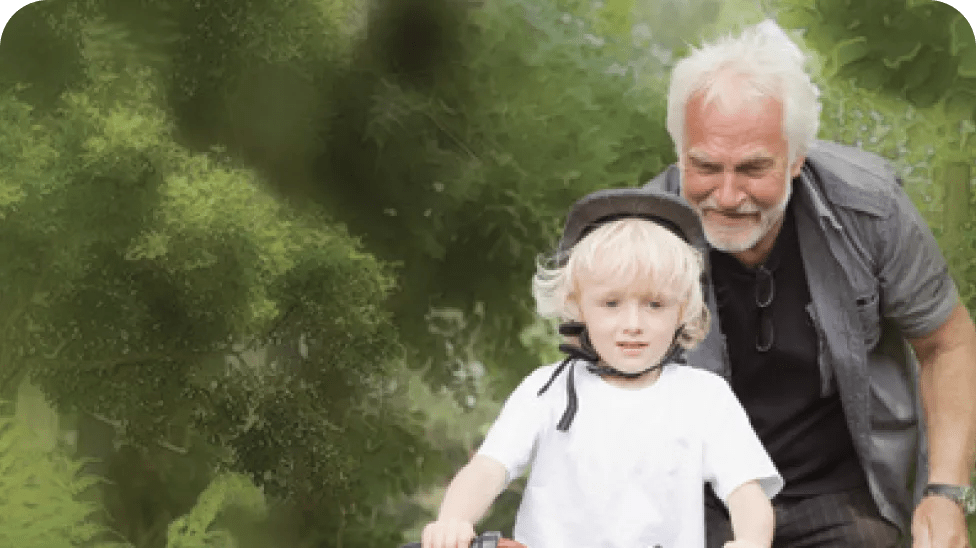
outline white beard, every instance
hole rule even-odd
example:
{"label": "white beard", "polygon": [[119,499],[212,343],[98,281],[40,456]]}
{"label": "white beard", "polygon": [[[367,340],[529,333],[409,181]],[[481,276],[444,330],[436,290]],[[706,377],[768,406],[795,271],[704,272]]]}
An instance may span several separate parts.
{"label": "white beard", "polygon": [[693,206],[702,221],[704,232],[707,240],[712,247],[721,251],[733,254],[748,251],[758,244],[783,217],[792,192],[792,177],[787,171],[784,197],[778,203],[768,209],[761,209],[754,203],[750,201],[741,205],[735,212],[742,214],[750,214],[759,213],[759,222],[750,228],[744,229],[729,229],[708,222],[705,211],[718,209],[713,196],[709,197]]}

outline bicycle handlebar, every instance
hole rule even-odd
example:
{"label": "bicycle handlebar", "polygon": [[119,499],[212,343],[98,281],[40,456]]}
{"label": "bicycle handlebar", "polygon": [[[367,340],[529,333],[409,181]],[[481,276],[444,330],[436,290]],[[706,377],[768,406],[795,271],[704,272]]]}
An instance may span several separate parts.
{"label": "bicycle handlebar", "polygon": [[[503,538],[500,532],[496,531],[489,531],[475,537],[470,544],[470,548],[526,548],[525,546],[515,541],[509,539]],[[401,548],[420,548],[423,546],[418,542],[404,544]]]}

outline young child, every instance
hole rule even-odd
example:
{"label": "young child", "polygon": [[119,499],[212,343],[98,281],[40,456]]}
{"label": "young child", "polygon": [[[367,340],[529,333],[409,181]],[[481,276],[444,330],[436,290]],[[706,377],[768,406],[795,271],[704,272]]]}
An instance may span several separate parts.
{"label": "young child", "polygon": [[[701,289],[705,243],[698,217],[680,198],[640,189],[615,189],[595,192],[578,201],[569,214],[560,246],[548,265],[540,265],[532,284],[539,314],[565,321],[559,330],[576,344],[559,346],[570,355],[564,362],[536,369],[511,394],[476,455],[455,477],[446,491],[437,520],[424,527],[422,548],[466,548],[474,535],[473,525],[510,481],[531,468],[512,537],[530,548],[702,548],[704,544],[703,485],[708,481],[730,511],[735,537],[726,547],[753,548],[771,546],[774,517],[769,499],[781,489],[783,482],[725,381],[715,374],[683,365],[683,351],[703,340],[709,321]],[[565,376],[565,390],[552,382]]]}

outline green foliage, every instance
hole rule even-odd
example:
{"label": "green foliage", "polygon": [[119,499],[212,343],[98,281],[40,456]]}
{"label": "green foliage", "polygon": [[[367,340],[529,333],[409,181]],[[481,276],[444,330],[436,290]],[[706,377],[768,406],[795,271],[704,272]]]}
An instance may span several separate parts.
{"label": "green foliage", "polygon": [[786,27],[806,29],[806,38],[809,44],[826,55],[825,74],[831,78],[852,79],[862,88],[880,91],[908,100],[918,107],[926,107],[945,101],[969,118],[976,116],[976,46],[971,27],[963,15],[947,4],[933,0],[914,2],[856,2],[849,0],[821,0],[817,2],[787,0],[776,3],[782,8],[777,20]]}
{"label": "green foliage", "polygon": [[28,548],[122,548],[126,543],[105,541],[107,531],[91,517],[97,508],[83,499],[81,494],[96,484],[97,480],[81,472],[82,464],[69,458],[59,451],[47,452],[32,448],[27,440],[30,434],[18,420],[10,417],[0,417],[0,545]]}
{"label": "green foliage", "polygon": [[234,510],[245,515],[247,519],[258,521],[266,519],[267,509],[263,494],[247,477],[238,474],[226,473],[216,477],[208,487],[201,493],[196,505],[185,515],[173,521],[169,528],[166,548],[232,548],[240,545],[229,531],[216,527],[220,515],[228,510]]}
{"label": "green foliage", "polygon": [[575,0],[554,0],[558,9],[585,22],[591,33],[628,57],[631,63],[644,64],[659,56],[666,58],[656,60],[668,63],[673,55],[683,55],[691,43],[715,22],[723,6],[729,3],[715,0],[614,0],[591,2]]}
{"label": "green foliage", "polygon": [[[424,318],[434,309],[457,309],[468,319],[465,337],[477,329],[476,353],[489,370],[504,375],[508,386],[539,362],[537,356],[519,341],[519,332],[534,320],[527,284],[538,254],[552,248],[566,206],[588,190],[605,186],[637,184],[671,160],[671,148],[657,118],[662,116],[660,100],[634,88],[635,72],[613,49],[603,46],[583,19],[565,16],[551,2],[491,2],[462,18],[455,35],[444,38],[457,47],[432,61],[428,85],[406,76],[384,72],[385,60],[366,60],[335,81],[334,100],[323,122],[321,155],[314,159],[314,177],[320,181],[308,191],[380,257],[398,263],[399,289],[392,300],[401,337],[411,352],[411,366],[426,366],[432,383],[456,385],[442,338],[431,332]],[[367,52],[375,49],[368,40],[361,48]]]}
{"label": "green foliage", "polygon": [[[193,443],[212,448],[191,453],[212,468],[220,466],[248,474],[276,498],[314,512],[326,523],[337,523],[340,512],[355,520],[392,489],[418,484],[423,474],[417,460],[426,447],[418,424],[394,409],[383,380],[400,352],[385,300],[394,286],[391,268],[368,254],[343,226],[315,211],[299,213],[271,196],[255,170],[237,166],[225,153],[191,151],[178,141],[167,102],[166,81],[140,49],[120,20],[86,12],[99,6],[89,3],[59,15],[63,33],[75,32],[90,46],[83,50],[84,73],[48,105],[27,87],[11,86],[0,98],[0,110],[9,127],[0,138],[0,203],[5,309],[0,319],[6,326],[0,358],[8,387],[28,374],[62,411],[94,412],[115,426],[115,441],[151,454],[166,446],[190,453]],[[377,462],[391,466],[380,490],[363,465]],[[130,45],[113,58],[118,40]]]}

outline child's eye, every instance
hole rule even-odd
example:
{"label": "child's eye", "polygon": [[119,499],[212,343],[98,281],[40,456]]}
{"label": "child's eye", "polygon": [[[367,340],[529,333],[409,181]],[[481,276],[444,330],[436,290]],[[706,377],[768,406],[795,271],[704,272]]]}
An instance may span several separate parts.
{"label": "child's eye", "polygon": [[663,297],[647,298],[644,302],[645,306],[650,308],[655,309],[665,308],[672,305],[674,301],[670,297]]}
{"label": "child's eye", "polygon": [[619,304],[617,300],[607,300],[605,301],[604,302],[604,306],[611,308],[615,307]]}

